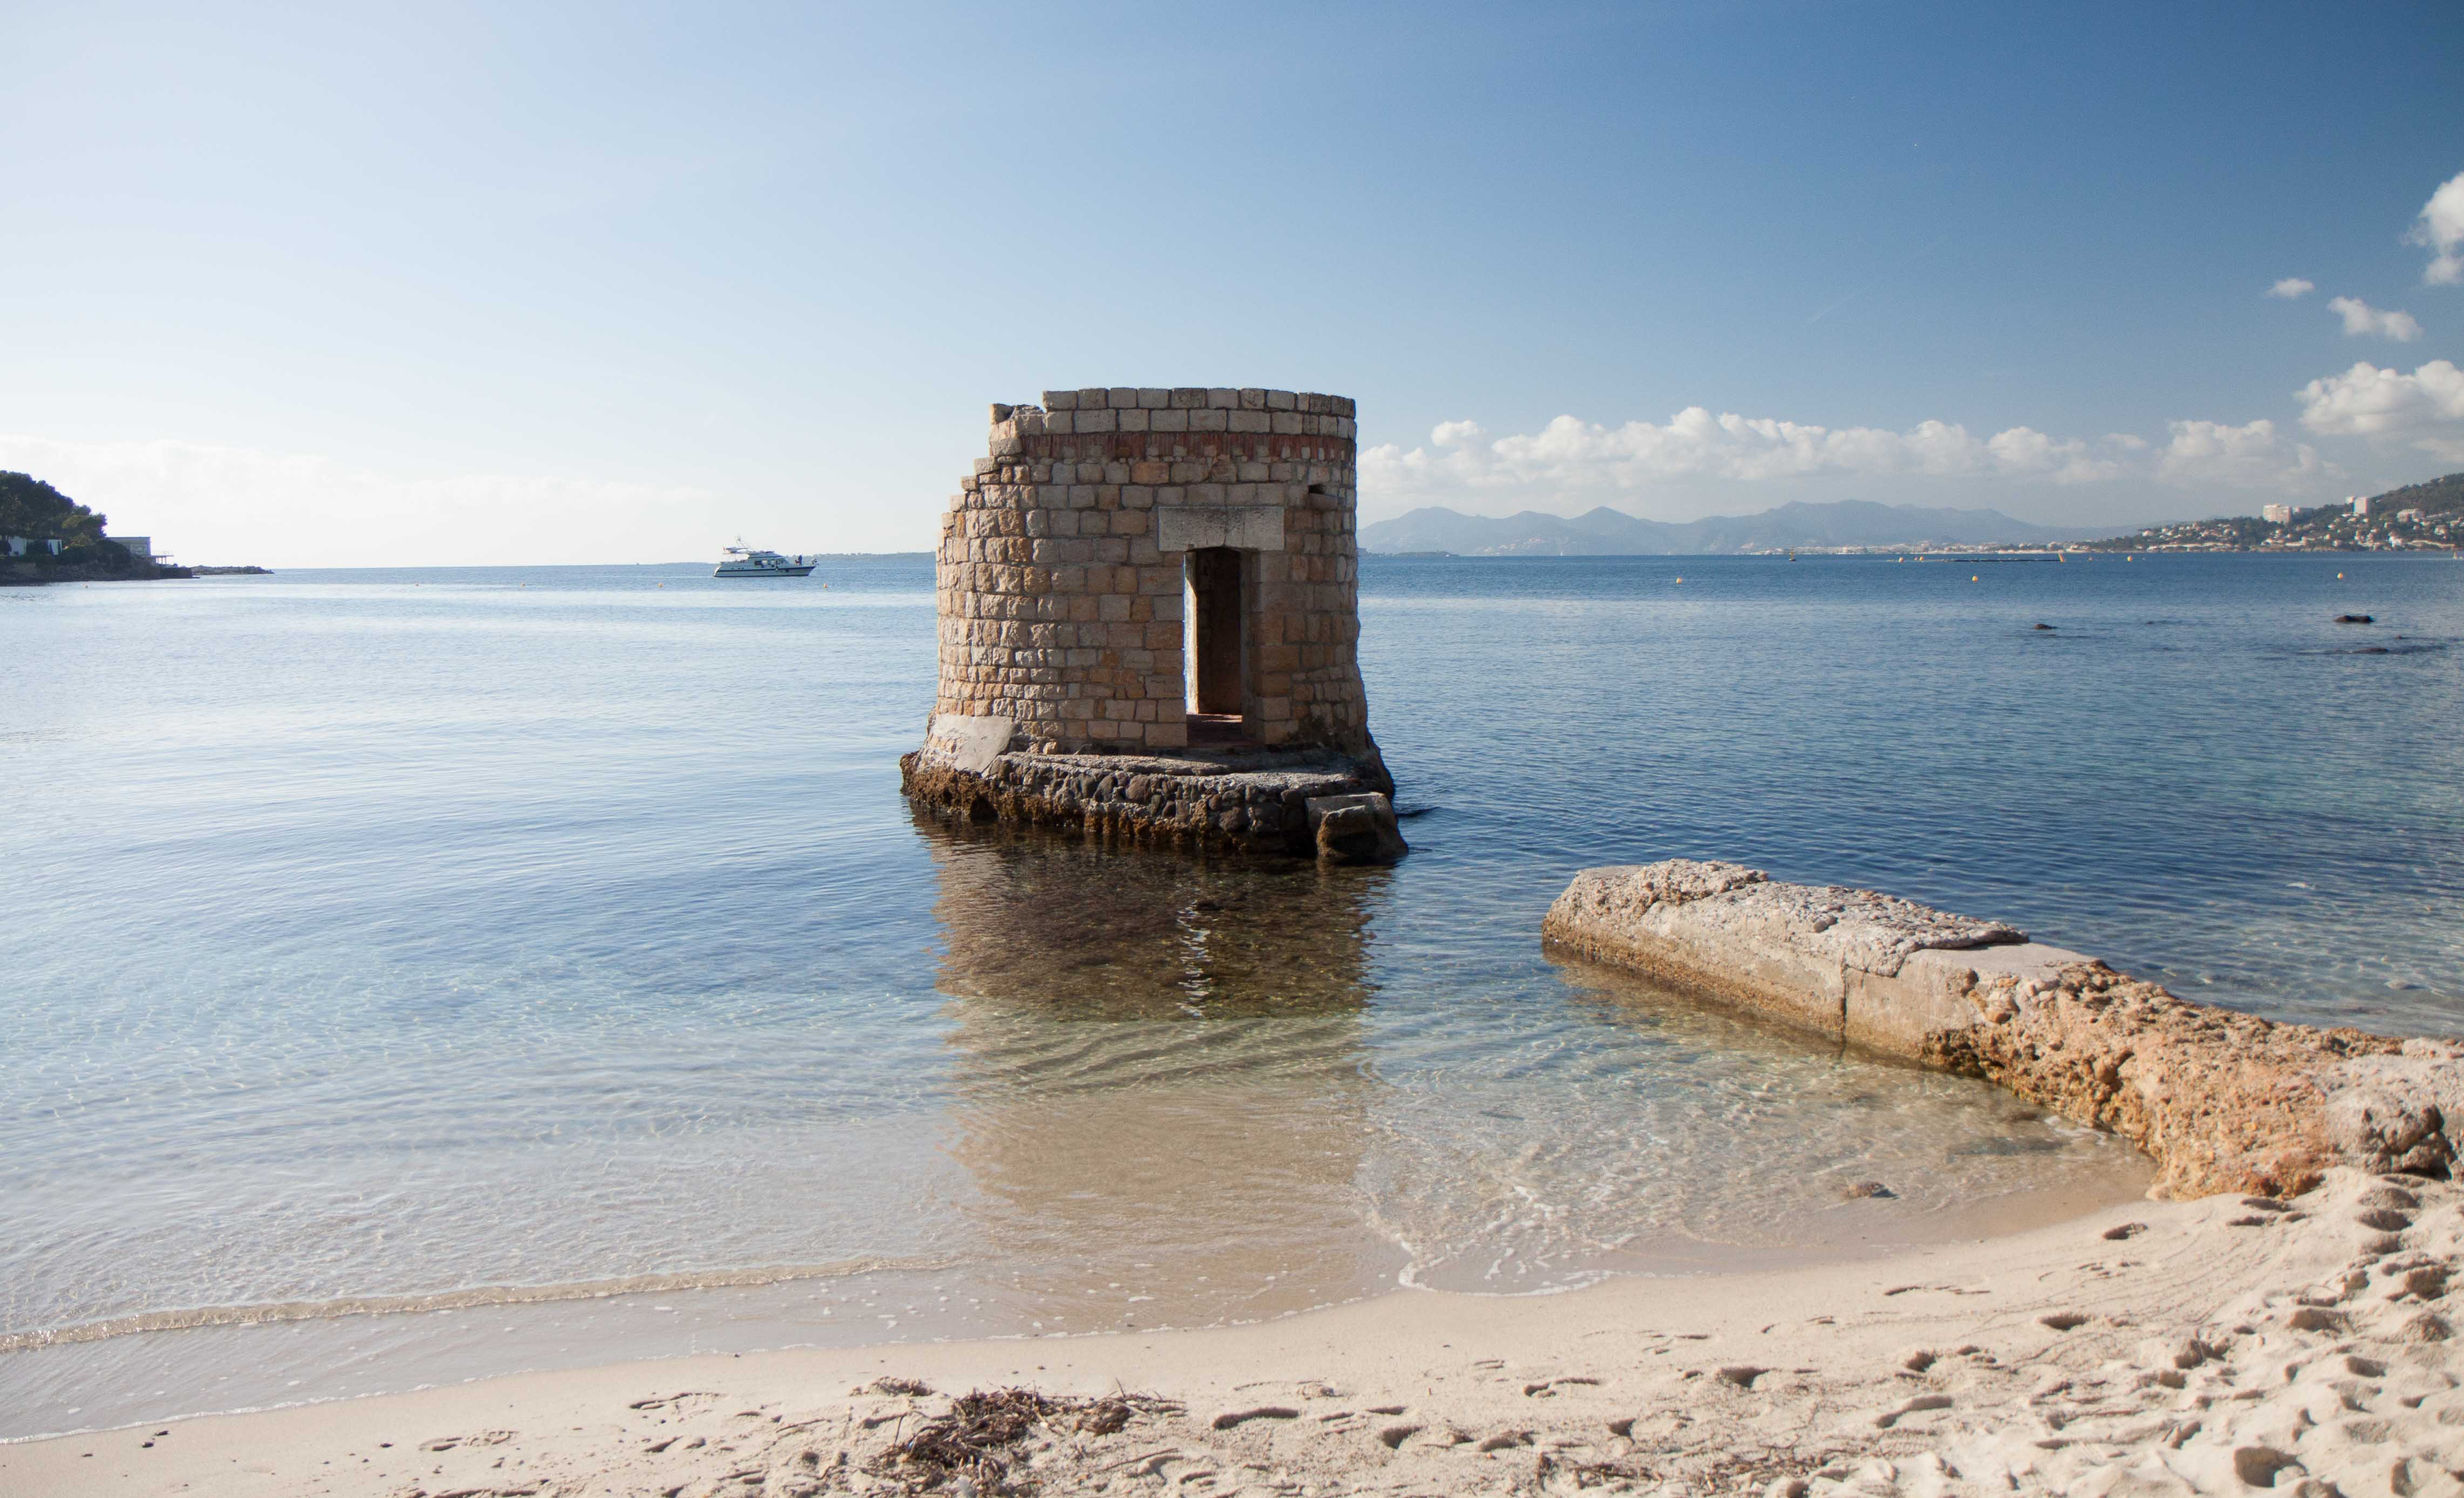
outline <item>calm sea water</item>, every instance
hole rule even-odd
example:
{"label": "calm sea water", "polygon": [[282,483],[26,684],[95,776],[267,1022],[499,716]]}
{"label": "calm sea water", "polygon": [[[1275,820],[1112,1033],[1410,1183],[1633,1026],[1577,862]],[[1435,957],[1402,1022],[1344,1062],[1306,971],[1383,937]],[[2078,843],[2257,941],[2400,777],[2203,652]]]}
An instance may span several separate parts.
{"label": "calm sea water", "polygon": [[[2130,1152],[1975,1086],[1835,1050],[1539,954],[1537,919],[1574,868],[1683,854],[1745,859],[1786,878],[1861,884],[2006,920],[2208,1000],[2278,1016],[2437,1034],[2464,1028],[2464,565],[2384,557],[1899,563],[1885,560],[1368,561],[1363,670],[1416,853],[1396,870],[1338,871],[1092,851],[1070,840],[941,827],[904,807],[893,761],[919,739],[934,691],[930,561],[832,561],[810,582],[714,582],[704,566],[341,573],[0,592],[7,1002],[0,1017],[0,1437],[683,1350],[1205,1324],[1277,1314],[1401,1285],[1531,1292],[1622,1270],[1671,1274],[1983,1232],[2136,1193],[2148,1178]],[[1842,1186],[1871,1178],[1897,1200],[1843,1202]]]}

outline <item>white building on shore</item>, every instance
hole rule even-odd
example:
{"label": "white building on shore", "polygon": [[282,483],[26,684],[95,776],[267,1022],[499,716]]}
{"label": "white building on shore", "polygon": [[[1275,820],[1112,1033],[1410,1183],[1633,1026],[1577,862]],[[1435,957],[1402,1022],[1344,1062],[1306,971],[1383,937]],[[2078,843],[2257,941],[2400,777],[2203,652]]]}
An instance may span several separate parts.
{"label": "white building on shore", "polygon": [[2266,504],[2262,507],[2261,518],[2268,522],[2279,524],[2291,523],[2293,512],[2290,504]]}

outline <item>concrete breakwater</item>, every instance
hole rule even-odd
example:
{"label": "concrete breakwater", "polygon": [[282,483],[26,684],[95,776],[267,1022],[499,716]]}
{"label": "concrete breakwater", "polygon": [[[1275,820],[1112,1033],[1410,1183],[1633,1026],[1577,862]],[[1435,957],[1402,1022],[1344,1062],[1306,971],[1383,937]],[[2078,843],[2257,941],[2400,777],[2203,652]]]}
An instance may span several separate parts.
{"label": "concrete breakwater", "polygon": [[1780,883],[1741,865],[1683,860],[1582,870],[1548,911],[1542,932],[1549,946],[1771,1014],[1840,1041],[1987,1080],[2072,1119],[2121,1134],[2150,1155],[2160,1171],[2151,1195],[2186,1198],[2233,1191],[2286,1198],[2312,1188],[2337,1164],[2446,1177],[2464,1149],[2464,1045],[2280,1023],[2187,1001],[2080,954],[2032,941],[2011,926],[1961,916],[1869,891]]}

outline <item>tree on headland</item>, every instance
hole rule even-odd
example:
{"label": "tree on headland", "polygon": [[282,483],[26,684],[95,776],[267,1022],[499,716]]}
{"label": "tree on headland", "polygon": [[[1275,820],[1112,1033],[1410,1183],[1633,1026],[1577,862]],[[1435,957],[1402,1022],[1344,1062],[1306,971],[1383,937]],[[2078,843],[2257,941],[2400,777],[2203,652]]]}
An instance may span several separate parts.
{"label": "tree on headland", "polygon": [[47,482],[19,472],[0,471],[0,533],[67,542],[100,540],[108,518],[74,501]]}

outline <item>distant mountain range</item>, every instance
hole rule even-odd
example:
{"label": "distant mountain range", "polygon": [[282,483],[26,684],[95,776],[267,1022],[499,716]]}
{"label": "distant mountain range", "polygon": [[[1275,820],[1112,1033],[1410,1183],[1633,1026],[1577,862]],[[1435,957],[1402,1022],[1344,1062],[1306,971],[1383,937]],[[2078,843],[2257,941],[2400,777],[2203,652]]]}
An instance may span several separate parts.
{"label": "distant mountain range", "polygon": [[1845,500],[1826,503],[1792,502],[1752,516],[1709,518],[1683,523],[1653,521],[1602,506],[1572,518],[1529,511],[1502,518],[1465,515],[1443,507],[1425,507],[1361,528],[1360,548],[1372,552],[1437,552],[1486,556],[1674,555],[1746,553],[1797,547],[1958,545],[1987,545],[2069,541],[2110,535],[2110,530],[2046,527],[2017,520],[1991,510],[1967,510]]}

